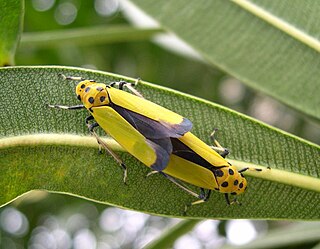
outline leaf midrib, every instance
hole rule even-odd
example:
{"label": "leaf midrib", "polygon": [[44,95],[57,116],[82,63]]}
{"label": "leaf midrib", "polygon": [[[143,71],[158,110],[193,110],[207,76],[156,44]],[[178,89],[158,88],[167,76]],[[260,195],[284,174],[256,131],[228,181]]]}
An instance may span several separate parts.
{"label": "leaf midrib", "polygon": [[[318,178],[288,171],[274,167],[270,168],[262,165],[236,160],[228,159],[230,163],[240,169],[247,167],[261,169],[262,171],[247,170],[244,174],[251,176],[274,182],[276,182],[313,191],[320,192],[320,179]],[[39,134],[15,136],[0,139],[0,150],[20,146],[37,146],[54,145],[82,147],[91,147],[98,148],[98,145],[94,137],[66,134],[59,134],[51,133],[49,134]],[[110,148],[116,151],[125,151],[119,144],[112,139],[106,138],[103,140],[108,144]]]}
{"label": "leaf midrib", "polygon": [[317,51],[320,52],[320,41],[294,26],[282,19],[274,15],[262,8],[251,2],[247,0],[231,0],[235,3],[247,11],[259,18],[267,22],[278,29],[284,32],[290,36]]}

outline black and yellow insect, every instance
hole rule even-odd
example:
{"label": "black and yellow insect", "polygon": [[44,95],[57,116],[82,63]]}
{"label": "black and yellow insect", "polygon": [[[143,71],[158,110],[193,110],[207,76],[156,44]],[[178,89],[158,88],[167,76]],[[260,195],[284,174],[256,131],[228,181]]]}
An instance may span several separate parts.
{"label": "black and yellow insect", "polygon": [[[244,192],[247,186],[247,182],[242,173],[250,168],[245,168],[239,171],[223,158],[229,153],[212,136],[215,146],[209,146],[190,132],[192,125],[191,121],[169,110],[143,98],[140,93],[135,90],[129,82],[113,82],[108,85],[90,80],[86,80],[79,77],[68,77],[62,76],[66,79],[80,81],[76,87],[76,96],[84,104],[73,106],[49,105],[49,107],[72,110],[86,108],[90,114],[86,119],[86,123],[91,133],[104,148],[111,154],[124,170],[124,182],[127,175],[126,167],[122,160],[95,133],[94,129],[99,126],[122,146],[128,152],[144,164],[152,169],[152,173],[158,172],[189,193],[199,199],[191,204],[196,204],[206,201],[210,196],[212,189],[224,193],[228,204],[230,204],[229,195],[238,195]],[[195,193],[178,181],[179,180],[201,188],[200,194]],[[123,90],[125,85],[133,94]]]}

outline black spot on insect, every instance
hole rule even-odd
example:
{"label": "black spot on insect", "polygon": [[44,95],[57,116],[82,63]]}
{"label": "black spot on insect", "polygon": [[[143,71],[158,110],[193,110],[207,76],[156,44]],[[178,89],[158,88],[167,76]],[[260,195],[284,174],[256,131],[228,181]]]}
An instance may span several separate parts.
{"label": "black spot on insect", "polygon": [[80,86],[82,89],[85,88],[85,84],[81,84],[83,85]]}
{"label": "black spot on insect", "polygon": [[221,186],[224,187],[228,187],[228,181],[227,183],[226,181],[222,183]]}
{"label": "black spot on insect", "polygon": [[106,98],[105,96],[101,96],[100,98],[100,102],[104,102]]}
{"label": "black spot on insect", "polygon": [[90,87],[87,87],[85,90],[85,92],[89,92],[90,91]]}
{"label": "black spot on insect", "polygon": [[215,175],[218,177],[222,177],[224,174],[224,172],[222,170],[218,169],[215,171]]}
{"label": "black spot on insect", "polygon": [[219,188],[215,188],[216,192],[217,191],[221,190]]}
{"label": "black spot on insect", "polygon": [[238,183],[238,180],[235,180],[234,183],[235,186],[238,185],[239,181]]}
{"label": "black spot on insect", "polygon": [[102,92],[103,88],[99,86],[99,87],[96,88],[96,90],[100,92],[101,90]]}
{"label": "black spot on insect", "polygon": [[88,99],[89,103],[93,104],[94,102],[94,98],[93,97],[89,97]]}
{"label": "black spot on insect", "polygon": [[242,181],[239,185],[240,190],[242,187],[243,189],[243,185]]}
{"label": "black spot on insect", "polygon": [[81,101],[81,96],[79,95],[77,95],[77,99]]}
{"label": "black spot on insect", "polygon": [[231,195],[236,195],[237,193],[236,192],[232,192]]}
{"label": "black spot on insect", "polygon": [[230,175],[234,175],[234,171],[231,169],[228,170]]}

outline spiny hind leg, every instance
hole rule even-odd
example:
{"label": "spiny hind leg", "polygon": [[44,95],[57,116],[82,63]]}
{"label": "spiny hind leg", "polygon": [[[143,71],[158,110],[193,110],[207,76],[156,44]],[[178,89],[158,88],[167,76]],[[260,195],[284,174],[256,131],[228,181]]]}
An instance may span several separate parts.
{"label": "spiny hind leg", "polygon": [[110,148],[108,144],[103,141],[96,133],[94,129],[97,127],[99,127],[98,123],[95,122],[91,123],[88,121],[94,120],[93,116],[88,116],[85,120],[85,121],[90,133],[96,138],[97,142],[99,145],[99,150],[101,153],[101,146],[110,154],[123,170],[124,172],[123,180],[125,184],[126,183],[127,175],[127,168],[126,166],[120,157]]}
{"label": "spiny hind leg", "polygon": [[[85,120],[86,125],[90,133],[94,136],[95,135],[91,133],[95,131],[93,130],[97,127],[99,127],[99,124],[96,122],[90,123],[91,120],[94,120],[94,118],[91,114],[90,116],[86,117]],[[98,140],[99,139],[96,139],[99,146],[99,153],[102,153],[102,146]]]}
{"label": "spiny hind leg", "polygon": [[161,171],[153,171],[147,174],[147,176],[148,176],[158,173],[162,175],[167,179],[169,180],[177,186],[189,194],[197,198],[200,198],[200,195],[191,190],[187,187],[185,186],[176,179],[165,173]]}
{"label": "spiny hind leg", "polygon": [[[87,80],[85,78],[81,77],[71,76],[67,76],[61,73],[58,74],[58,75],[61,79],[66,80],[81,81]],[[94,80],[88,80],[91,82],[97,82]]]}
{"label": "spiny hind leg", "polygon": [[216,140],[215,135],[218,130],[216,127],[211,134],[210,137],[212,142],[214,146],[211,146],[211,148],[217,152],[224,158],[229,154],[229,150],[220,145],[220,143]]}
{"label": "spiny hind leg", "polygon": [[188,209],[192,206],[195,205],[201,204],[205,202],[207,202],[211,195],[212,191],[213,190],[207,190],[207,192],[204,190],[206,189],[200,188],[199,200],[193,202],[189,204],[185,205],[184,214],[186,214]]}
{"label": "spiny hind leg", "polygon": [[48,107],[53,108],[59,109],[72,110],[84,109],[85,108],[84,105],[78,105],[70,106],[60,105],[56,105],[48,104]]}
{"label": "spiny hind leg", "polygon": [[[225,158],[229,153],[229,150],[220,145],[220,144],[215,138],[215,134],[218,130],[216,127],[211,134],[210,137],[212,141],[215,146],[211,146],[211,148],[218,152],[221,156]],[[253,171],[262,171],[262,169],[251,167],[246,167],[238,171],[240,173],[244,172],[248,170]],[[267,167],[267,169],[272,169],[269,167]]]}
{"label": "spiny hind leg", "polygon": [[183,213],[185,215],[189,207],[206,202],[209,198],[211,194],[211,190],[208,190],[207,192],[202,188],[200,188],[200,194],[198,194],[193,191],[187,187],[185,186],[176,179],[165,173],[161,171],[151,171],[151,172],[147,174],[147,177],[154,174],[159,173],[169,180],[181,189],[188,193],[189,194],[200,200],[198,200],[186,205]]}
{"label": "spiny hind leg", "polygon": [[135,95],[139,97],[144,98],[142,94],[137,90],[134,87],[139,83],[141,79],[139,78],[138,77],[134,83],[130,83],[125,81],[113,82],[112,81],[109,85],[113,87],[117,85],[120,90],[123,90],[124,88],[125,87]]}

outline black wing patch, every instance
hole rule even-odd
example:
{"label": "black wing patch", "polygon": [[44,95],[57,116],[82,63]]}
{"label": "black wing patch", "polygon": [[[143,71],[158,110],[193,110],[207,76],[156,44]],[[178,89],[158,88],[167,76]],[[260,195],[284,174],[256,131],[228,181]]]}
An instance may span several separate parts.
{"label": "black wing patch", "polygon": [[146,117],[140,114],[131,111],[116,105],[112,104],[112,108],[116,111],[137,130],[145,137],[148,144],[155,150],[157,157],[156,162],[151,166],[152,170],[161,171],[165,169],[169,161],[170,154],[172,153],[172,147],[171,138],[175,138],[183,136],[187,132],[192,129],[192,124],[190,120],[184,118],[181,124],[175,125],[170,124],[165,122],[159,122]]}
{"label": "black wing patch", "polygon": [[183,118],[183,121],[179,124],[173,125],[163,121],[158,122],[160,123],[169,130],[175,134],[175,136],[170,136],[173,137],[179,137],[183,136],[183,135],[191,130],[193,125],[191,121],[189,119],[185,118]]}
{"label": "black wing patch", "polygon": [[113,104],[112,107],[113,108],[136,129],[147,138],[154,139],[159,139],[173,137],[179,137],[183,136],[186,132],[190,131],[192,127],[192,122],[184,117],[183,121],[179,124],[172,125],[164,121],[160,121],[153,120],[140,114],[136,113],[121,107]]}
{"label": "black wing patch", "polygon": [[[171,150],[172,152],[172,146],[169,139],[162,139],[161,141],[161,145],[151,140],[147,139],[146,138],[146,142],[155,150],[156,154],[156,161],[150,166],[153,170],[160,171],[164,170],[167,166],[169,161],[169,159],[171,152],[168,151]],[[167,140],[170,142],[168,143]]]}
{"label": "black wing patch", "polygon": [[171,140],[173,148],[171,153],[182,158],[189,161],[204,167],[212,171],[213,165],[211,164],[199,155],[178,139],[176,138],[172,138]]}

